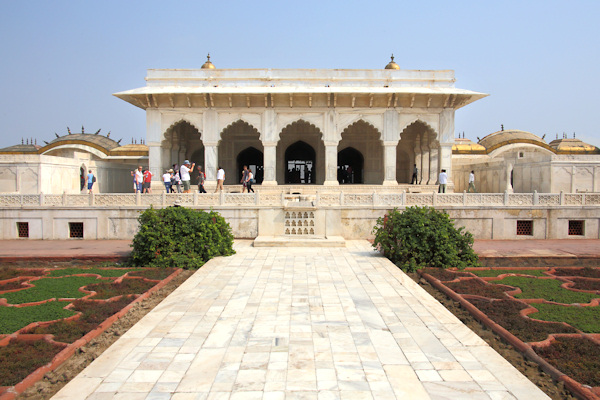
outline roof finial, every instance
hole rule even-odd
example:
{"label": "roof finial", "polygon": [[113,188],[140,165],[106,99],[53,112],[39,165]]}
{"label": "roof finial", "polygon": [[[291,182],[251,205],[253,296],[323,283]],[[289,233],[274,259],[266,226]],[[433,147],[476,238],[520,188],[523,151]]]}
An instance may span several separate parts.
{"label": "roof finial", "polygon": [[84,127],[82,124],[82,134],[86,133],[84,131]]}
{"label": "roof finial", "polygon": [[573,134],[573,138],[577,137],[576,136],[574,131]]}
{"label": "roof finial", "polygon": [[109,131],[106,137],[109,138],[110,136],[111,131]]}
{"label": "roof finial", "polygon": [[24,139],[22,136],[22,144],[21,142],[22,146],[24,143]]}
{"label": "roof finial", "polygon": [[201,69],[214,69],[216,68],[212,63],[210,60],[210,53],[208,53],[207,56],[207,60],[201,67]]}
{"label": "roof finial", "polygon": [[504,126],[505,125],[501,124],[501,131],[504,131]]}
{"label": "roof finial", "polygon": [[71,134],[70,128],[67,126],[67,130],[69,135]]}

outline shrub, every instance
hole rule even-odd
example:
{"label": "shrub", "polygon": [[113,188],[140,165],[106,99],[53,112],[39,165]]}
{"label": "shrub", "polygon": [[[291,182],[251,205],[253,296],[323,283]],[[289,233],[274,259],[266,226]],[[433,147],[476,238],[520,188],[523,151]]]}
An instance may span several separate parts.
{"label": "shrub", "polygon": [[375,234],[374,247],[382,251],[385,256],[406,272],[412,272],[425,267],[448,268],[455,267],[461,269],[470,266],[478,266],[477,256],[472,248],[473,236],[462,227],[458,228],[454,227],[453,222],[446,213],[427,207],[415,207],[408,207],[403,213],[395,209],[384,217],[378,219],[377,224],[372,230]]}
{"label": "shrub", "polygon": [[170,207],[156,210],[151,207],[142,213],[139,218],[140,229],[133,239],[133,249],[129,262],[130,266],[143,267],[159,267],[166,268],[175,267],[188,269],[193,268],[198,268],[213,257],[230,255],[235,253],[232,247],[233,243],[233,236],[230,226],[219,213],[212,211],[208,212],[180,207]]}

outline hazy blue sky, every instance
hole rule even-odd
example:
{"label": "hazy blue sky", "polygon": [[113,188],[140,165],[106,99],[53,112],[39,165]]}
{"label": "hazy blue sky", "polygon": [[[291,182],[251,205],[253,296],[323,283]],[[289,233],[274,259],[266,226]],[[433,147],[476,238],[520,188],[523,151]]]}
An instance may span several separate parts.
{"label": "hazy blue sky", "polygon": [[111,131],[111,137],[127,143],[145,136],[145,112],[115,97],[112,93],[144,86],[147,68],[200,68],[209,51],[216,68],[384,68],[392,52],[402,69],[454,69],[457,77],[456,87],[487,93],[491,96],[457,111],[455,129],[473,140],[500,129],[523,129],[551,140],[565,132],[600,147],[600,130],[597,123],[600,103],[599,65],[600,61],[600,1],[592,1],[324,1],[26,1],[0,0],[0,148],[20,143],[22,136],[51,141],[55,133],[64,134],[68,125],[72,131]]}

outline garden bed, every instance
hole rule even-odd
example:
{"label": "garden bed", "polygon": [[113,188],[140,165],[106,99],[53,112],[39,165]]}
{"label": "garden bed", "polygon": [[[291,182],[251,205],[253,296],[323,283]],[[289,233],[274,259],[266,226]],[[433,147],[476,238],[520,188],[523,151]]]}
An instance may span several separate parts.
{"label": "garden bed", "polygon": [[9,268],[0,268],[0,292],[0,387],[0,400],[13,398],[70,357],[79,348],[99,335],[137,303],[165,285],[182,271],[177,269],[158,269],[120,268],[92,267],[31,269]]}
{"label": "garden bed", "polygon": [[[477,318],[522,352],[529,358],[535,361],[554,378],[562,381],[582,399],[600,399],[600,384],[589,376],[588,370],[595,371],[596,376],[600,376],[597,361],[600,350],[600,343],[596,338],[600,332],[600,293],[597,288],[600,268],[549,268],[506,268],[498,269],[482,268],[459,271],[449,270],[435,276],[425,269],[421,273],[432,285],[459,302]],[[574,350],[579,342],[584,347],[578,352]],[[467,272],[472,277],[464,277]],[[473,274],[482,277],[473,278]]]}

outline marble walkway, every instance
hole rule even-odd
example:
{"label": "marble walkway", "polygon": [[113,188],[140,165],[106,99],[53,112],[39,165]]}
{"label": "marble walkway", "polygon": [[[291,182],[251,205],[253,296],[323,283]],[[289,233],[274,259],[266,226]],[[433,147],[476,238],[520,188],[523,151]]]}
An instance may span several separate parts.
{"label": "marble walkway", "polygon": [[525,399],[548,399],[543,393],[455,317],[386,259],[377,255],[367,241],[347,241],[347,248],[253,248],[250,241],[236,241],[236,255],[212,260],[199,270],[59,392],[52,399],[175,399]]}

